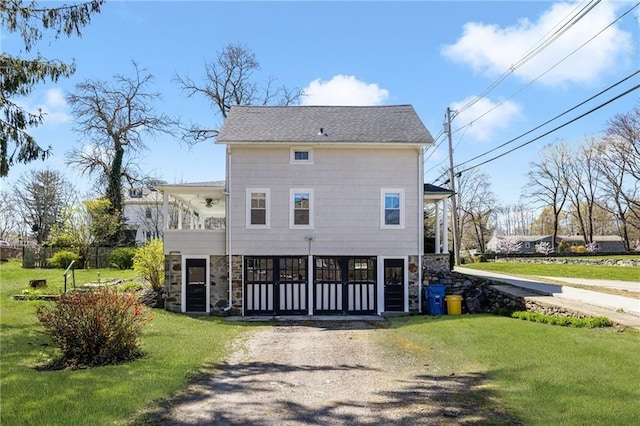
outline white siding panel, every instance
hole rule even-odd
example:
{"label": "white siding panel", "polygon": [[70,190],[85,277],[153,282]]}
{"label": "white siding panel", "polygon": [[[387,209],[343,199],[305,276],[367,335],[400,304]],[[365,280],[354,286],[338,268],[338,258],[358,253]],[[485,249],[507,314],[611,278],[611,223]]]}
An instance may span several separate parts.
{"label": "white siding panel", "polygon": [[171,230],[164,230],[163,250],[165,255],[171,252],[177,252],[195,255],[199,254],[206,255],[222,255],[226,254],[226,234],[224,230],[185,230],[169,229]]}
{"label": "white siding panel", "polygon": [[[285,255],[305,253],[332,255],[395,255],[399,253],[416,253],[419,247],[418,204],[421,187],[419,172],[419,150],[407,147],[362,148],[322,147],[314,146],[314,164],[290,164],[290,151],[288,147],[242,147],[232,146],[229,184],[230,194],[229,200],[230,216],[227,222],[230,229],[234,254],[256,254]],[[246,209],[245,189],[249,187],[271,188],[271,229],[247,229],[245,221]],[[405,229],[380,229],[380,189],[388,187],[405,189]],[[314,229],[289,229],[290,188],[311,188],[314,192]],[[307,236],[314,236],[310,245]]]}

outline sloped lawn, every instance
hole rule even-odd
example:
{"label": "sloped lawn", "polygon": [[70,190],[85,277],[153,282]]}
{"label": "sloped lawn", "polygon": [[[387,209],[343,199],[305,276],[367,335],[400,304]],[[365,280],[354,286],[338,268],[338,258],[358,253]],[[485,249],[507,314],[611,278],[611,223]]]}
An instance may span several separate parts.
{"label": "sloped lawn", "polygon": [[[45,278],[50,282],[60,281],[63,270],[22,270],[17,262],[0,264],[0,352],[2,368],[0,374],[0,425],[102,425],[122,423],[128,417],[152,401],[166,396],[180,389],[191,375],[207,364],[219,362],[229,351],[228,343],[242,332],[243,325],[231,325],[214,318],[193,318],[156,309],[153,313],[154,319],[145,330],[142,341],[145,357],[130,363],[82,370],[39,371],[37,367],[45,364],[53,354],[53,348],[47,346],[48,339],[35,316],[36,307],[43,301],[13,301],[10,296],[20,293],[32,278]],[[101,279],[132,276],[132,271],[100,270]],[[97,280],[97,270],[75,272],[78,283]]]}
{"label": "sloped lawn", "polygon": [[385,335],[383,340],[388,347],[401,347],[420,359],[427,372],[444,375],[480,374],[488,378],[487,389],[475,389],[479,394],[490,389],[495,398],[494,403],[527,425],[626,425],[637,424],[640,414],[640,387],[637,382],[640,369],[640,332],[620,332],[613,329],[585,329],[554,326],[489,315],[463,315],[434,318],[425,316],[404,317],[391,319],[393,326]]}
{"label": "sloped lawn", "polygon": [[485,262],[461,265],[467,268],[523,276],[541,276],[582,278],[627,281],[640,281],[640,267],[624,266],[590,265],[579,264],[541,263],[499,262]]}

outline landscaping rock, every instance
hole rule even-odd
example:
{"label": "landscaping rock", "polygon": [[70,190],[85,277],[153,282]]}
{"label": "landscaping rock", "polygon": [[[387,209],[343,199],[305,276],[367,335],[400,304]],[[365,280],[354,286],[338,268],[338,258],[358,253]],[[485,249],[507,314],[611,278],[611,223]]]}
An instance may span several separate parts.
{"label": "landscaping rock", "polygon": [[30,280],[29,285],[30,287],[34,288],[38,288],[47,287],[47,283],[46,279],[33,279],[35,280]]}

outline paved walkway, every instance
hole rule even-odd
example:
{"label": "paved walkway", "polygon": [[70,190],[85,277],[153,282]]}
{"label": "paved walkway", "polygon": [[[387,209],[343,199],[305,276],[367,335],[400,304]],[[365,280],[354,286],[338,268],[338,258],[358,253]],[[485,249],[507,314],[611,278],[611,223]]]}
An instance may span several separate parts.
{"label": "paved walkway", "polygon": [[[455,267],[455,271],[464,274],[490,279],[537,292],[549,296],[559,304],[563,302],[573,309],[577,309],[582,305],[583,310],[590,314],[605,313],[611,320],[627,326],[640,328],[640,299],[608,294],[545,282],[539,280],[516,277],[508,275],[459,267]],[[611,286],[611,281],[601,280],[589,280],[591,284],[604,287],[608,285]],[[622,286],[634,285],[638,283],[620,282]],[[569,281],[563,278],[559,279],[554,277],[553,280],[557,281],[562,280]]]}

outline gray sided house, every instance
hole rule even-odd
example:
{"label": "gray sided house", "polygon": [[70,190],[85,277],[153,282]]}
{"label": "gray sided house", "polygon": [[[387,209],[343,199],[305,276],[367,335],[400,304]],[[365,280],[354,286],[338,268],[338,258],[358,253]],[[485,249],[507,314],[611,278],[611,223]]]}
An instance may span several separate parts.
{"label": "gray sided house", "polygon": [[[410,105],[367,107],[299,106],[233,106],[217,138],[217,143],[226,145],[226,180],[222,182],[161,186],[165,207],[179,206],[175,221],[165,223],[164,237],[167,277],[166,309],[187,313],[253,315],[328,315],[406,313],[419,311],[423,265],[434,262],[424,254],[424,202],[437,204],[443,231],[437,235],[446,235],[446,201],[451,193],[430,187],[425,189],[423,178],[423,149],[433,144],[433,138]],[[435,253],[448,252],[447,242],[438,236]],[[448,253],[435,261],[448,266]]]}
{"label": "gray sided house", "polygon": [[[497,253],[501,252],[500,247],[500,242],[508,238],[514,239],[522,243],[520,253],[524,254],[537,252],[536,246],[542,242],[548,242],[550,245],[553,239],[551,235],[537,236],[530,236],[516,235],[512,236],[500,235],[494,235],[489,241],[486,246],[488,251],[492,251]],[[624,241],[621,237],[612,235],[599,235],[592,238],[598,245],[599,252],[608,253],[622,253],[626,251]],[[557,236],[555,247],[563,241],[567,243],[569,247],[577,247],[585,245],[585,240],[583,236],[579,235],[573,235],[569,236]]]}

